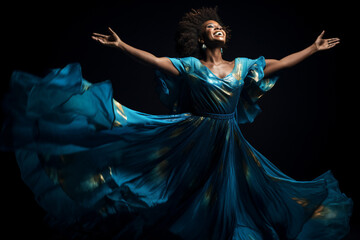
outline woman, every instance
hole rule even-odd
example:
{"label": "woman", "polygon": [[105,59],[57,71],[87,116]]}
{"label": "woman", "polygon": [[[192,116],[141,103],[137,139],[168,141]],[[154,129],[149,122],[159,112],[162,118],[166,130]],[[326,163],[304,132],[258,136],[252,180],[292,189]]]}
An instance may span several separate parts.
{"label": "woman", "polygon": [[279,170],[245,140],[239,128],[240,123],[252,122],[261,109],[256,104],[257,99],[274,85],[276,78],[263,78],[282,69],[295,65],[316,52],[332,48],[340,42],[337,38],[323,39],[324,31],[319,35],[314,44],[303,50],[278,60],[261,57],[257,59],[237,58],[232,61],[225,61],[222,57],[222,50],[229,39],[229,28],[223,26],[215,8],[203,8],[187,13],[180,22],[177,37],[177,48],[182,58],[158,57],[124,43],[110,27],[110,35],[95,33],[91,38],[105,45],[115,47],[141,63],[155,68],[160,85],[158,90],[162,101],[173,110],[174,115],[151,115],[130,109],[113,99],[110,81],[92,84],[82,79],[79,64],[70,64],[62,69],[55,69],[43,79],[21,72],[14,72],[12,79],[12,90],[5,99],[10,118],[3,128],[2,139],[8,139],[1,145],[4,150],[14,150],[24,181],[33,191],[39,204],[48,212],[53,226],[62,229],[62,233],[73,238],[85,237],[104,238],[104,234],[119,239],[212,239],[341,239],[348,231],[348,223],[352,208],[352,201],[341,193],[332,174],[327,172],[312,181],[297,181],[287,176]]}

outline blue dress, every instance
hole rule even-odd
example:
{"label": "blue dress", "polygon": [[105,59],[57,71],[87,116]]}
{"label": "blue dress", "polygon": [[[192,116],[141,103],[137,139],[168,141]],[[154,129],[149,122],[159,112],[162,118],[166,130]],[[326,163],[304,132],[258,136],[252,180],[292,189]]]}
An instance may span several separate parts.
{"label": "blue dress", "polygon": [[61,69],[54,69],[46,77],[41,78],[19,71],[12,73],[11,90],[3,101],[8,117],[2,129],[1,142],[2,150],[15,151],[23,180],[33,192],[37,201],[48,213],[49,224],[56,228],[64,229],[74,238],[80,237],[79,233],[68,231],[73,225],[81,232],[102,231],[117,239],[139,239],[151,231],[159,240],[164,231],[172,235],[166,239],[204,240],[317,239],[342,239],[349,230],[349,220],[352,210],[352,200],[340,192],[337,181],[329,171],[311,181],[297,181],[284,174],[246,141],[239,128],[240,124],[252,122],[261,109],[255,102],[276,83],[277,78],[264,78],[265,59],[261,56],[257,59],[237,58],[232,72],[223,78],[217,77],[195,57],[169,58],[181,74],[175,78],[156,70],[160,100],[173,111],[173,115],[152,115],[130,109],[113,99],[111,83],[107,81],[93,84],[83,80],[79,63],[70,64]]}

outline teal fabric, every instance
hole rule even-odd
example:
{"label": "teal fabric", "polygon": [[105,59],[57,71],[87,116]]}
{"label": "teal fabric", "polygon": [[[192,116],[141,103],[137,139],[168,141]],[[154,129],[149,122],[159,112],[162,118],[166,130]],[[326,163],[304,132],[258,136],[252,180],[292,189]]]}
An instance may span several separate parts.
{"label": "teal fabric", "polygon": [[240,129],[241,124],[252,122],[261,111],[256,102],[262,95],[273,87],[277,78],[264,78],[265,59],[261,56],[257,59],[236,58],[234,69],[224,78],[217,77],[196,58],[169,58],[181,75],[173,77],[156,70],[159,98],[174,113],[167,115],[152,115],[128,108],[114,99],[110,80],[94,84],[82,79],[80,64],[75,63],[51,71],[46,77],[41,78],[19,71],[12,73],[11,89],[4,99],[3,106],[7,117],[1,131],[1,150],[14,151],[24,181],[33,192],[37,201],[48,213],[49,222],[53,227],[63,229],[71,237],[78,238],[80,233],[100,232],[110,234],[116,239],[139,239],[149,229],[158,234],[167,232],[181,239],[245,240],[256,239],[341,239],[349,230],[349,220],[352,210],[353,201],[341,193],[336,180],[329,171],[311,181],[297,181],[284,174],[265,157],[250,145],[243,136]]}

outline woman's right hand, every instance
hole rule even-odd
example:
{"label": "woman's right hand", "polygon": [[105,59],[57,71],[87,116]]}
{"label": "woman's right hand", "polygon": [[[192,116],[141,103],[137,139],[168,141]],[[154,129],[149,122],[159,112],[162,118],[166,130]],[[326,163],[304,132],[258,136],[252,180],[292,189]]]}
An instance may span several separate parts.
{"label": "woman's right hand", "polygon": [[110,30],[110,35],[106,35],[97,33],[93,33],[92,39],[96,40],[97,41],[106,46],[115,47],[119,47],[122,42],[118,35],[109,27],[108,28],[109,32]]}

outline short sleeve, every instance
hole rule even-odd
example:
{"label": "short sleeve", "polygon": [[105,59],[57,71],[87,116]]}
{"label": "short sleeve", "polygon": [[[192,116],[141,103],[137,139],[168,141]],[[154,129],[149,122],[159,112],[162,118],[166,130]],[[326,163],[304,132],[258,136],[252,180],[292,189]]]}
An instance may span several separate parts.
{"label": "short sleeve", "polygon": [[246,64],[247,73],[244,80],[244,87],[241,93],[237,108],[237,119],[238,123],[244,123],[253,122],[255,118],[261,111],[257,101],[263,94],[271,89],[277,81],[278,77],[274,76],[269,78],[264,78],[264,69],[266,65],[264,56],[262,56],[256,59],[247,59]]}
{"label": "short sleeve", "polygon": [[191,65],[191,58],[187,57],[188,58],[169,58],[169,59],[179,72],[181,76],[182,75],[187,72],[188,72]]}
{"label": "short sleeve", "polygon": [[176,114],[186,112],[189,110],[189,96],[188,98],[189,91],[186,79],[186,74],[189,70],[191,66],[192,61],[189,57],[187,58],[169,58],[172,63],[180,73],[179,76],[171,76],[159,70],[155,70],[155,80],[157,85],[156,89],[162,103],[171,110],[171,112]]}

